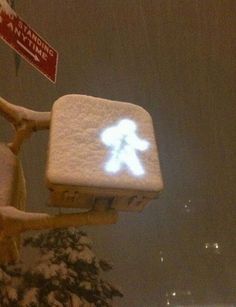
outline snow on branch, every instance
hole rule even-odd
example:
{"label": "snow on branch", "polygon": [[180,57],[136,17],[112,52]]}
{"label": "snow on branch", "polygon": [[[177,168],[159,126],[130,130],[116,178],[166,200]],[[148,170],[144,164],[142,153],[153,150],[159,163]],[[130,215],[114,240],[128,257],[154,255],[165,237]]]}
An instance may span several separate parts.
{"label": "snow on branch", "polygon": [[119,289],[111,283],[103,279],[103,272],[112,269],[112,265],[105,260],[101,260],[97,257],[92,249],[92,241],[87,237],[86,233],[75,228],[57,229],[40,233],[35,236],[27,238],[24,242],[25,248],[29,247],[37,249],[37,257],[32,264],[25,269],[21,265],[20,270],[12,266],[12,268],[2,266],[0,269],[0,306],[9,307],[22,307],[41,306],[48,307],[52,306],[57,307],[77,307],[81,306],[88,307],[112,307],[116,297],[122,297],[123,295]]}

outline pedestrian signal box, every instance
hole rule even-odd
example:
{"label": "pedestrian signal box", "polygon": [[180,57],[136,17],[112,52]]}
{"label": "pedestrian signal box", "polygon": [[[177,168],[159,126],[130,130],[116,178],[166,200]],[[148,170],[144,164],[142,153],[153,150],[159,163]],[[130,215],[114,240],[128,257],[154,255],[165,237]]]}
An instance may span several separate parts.
{"label": "pedestrian signal box", "polygon": [[54,104],[52,110],[46,179],[50,194],[50,205],[61,207],[91,208],[100,200],[105,200],[107,205],[118,210],[139,211],[151,200],[157,197],[163,186],[152,120],[148,112],[139,106],[130,103],[114,101],[82,95],[67,95],[58,99]]}

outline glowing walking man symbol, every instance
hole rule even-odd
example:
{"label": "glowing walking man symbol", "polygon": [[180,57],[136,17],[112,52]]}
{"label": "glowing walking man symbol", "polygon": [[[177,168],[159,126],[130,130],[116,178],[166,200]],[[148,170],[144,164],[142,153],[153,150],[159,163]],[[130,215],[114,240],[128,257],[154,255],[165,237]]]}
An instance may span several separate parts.
{"label": "glowing walking man symbol", "polygon": [[122,166],[127,166],[132,173],[137,176],[143,175],[145,172],[143,167],[137,155],[136,151],[144,151],[148,149],[149,145],[147,141],[142,139],[137,136],[136,131],[137,127],[134,121],[128,119],[124,119],[119,121],[117,125],[109,127],[102,132],[101,137],[102,142],[109,147],[111,147],[111,154],[110,159],[106,162],[105,167],[105,171],[112,173],[116,173],[121,170]]}

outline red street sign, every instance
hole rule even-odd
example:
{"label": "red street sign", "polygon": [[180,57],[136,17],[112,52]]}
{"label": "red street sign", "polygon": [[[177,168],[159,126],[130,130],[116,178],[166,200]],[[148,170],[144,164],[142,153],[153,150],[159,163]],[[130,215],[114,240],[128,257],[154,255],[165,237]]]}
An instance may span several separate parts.
{"label": "red street sign", "polygon": [[54,49],[40,36],[18,16],[10,8],[6,10],[0,6],[0,37],[18,53],[26,60],[43,74],[50,80],[55,83],[56,79],[57,69],[58,56],[58,52]]}

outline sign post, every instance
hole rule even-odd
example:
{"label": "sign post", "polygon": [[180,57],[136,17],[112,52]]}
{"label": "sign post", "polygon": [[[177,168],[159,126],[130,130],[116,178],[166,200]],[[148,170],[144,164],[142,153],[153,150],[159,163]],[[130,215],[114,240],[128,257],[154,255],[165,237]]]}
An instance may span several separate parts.
{"label": "sign post", "polygon": [[53,48],[40,36],[27,24],[10,8],[8,10],[4,9],[0,1],[0,37],[20,55],[28,62],[38,70],[44,75],[51,81],[55,83],[56,82],[57,68],[58,56],[58,52]]}

